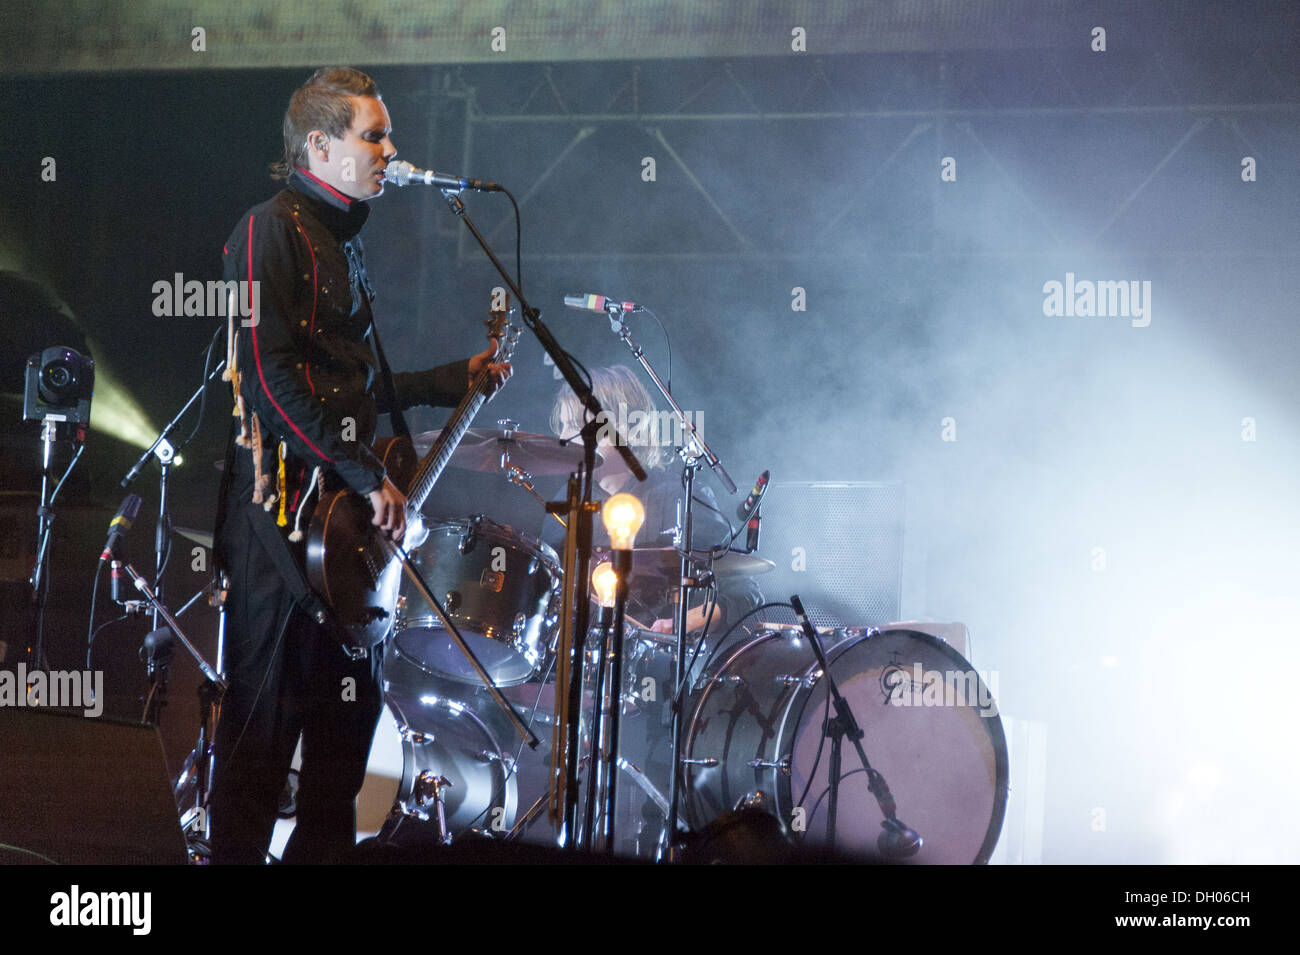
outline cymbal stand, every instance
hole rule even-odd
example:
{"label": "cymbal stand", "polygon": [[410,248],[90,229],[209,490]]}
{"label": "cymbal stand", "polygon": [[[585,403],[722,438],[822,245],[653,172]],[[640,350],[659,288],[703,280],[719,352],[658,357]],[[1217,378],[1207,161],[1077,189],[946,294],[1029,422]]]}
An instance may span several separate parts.
{"label": "cymbal stand", "polygon": [[697,584],[691,555],[693,543],[693,487],[701,459],[707,463],[731,494],[738,490],[722,463],[700,436],[695,425],[682,409],[639,345],[633,338],[623,316],[622,304],[610,302],[605,306],[612,330],[629,349],[651,379],[680,422],[684,439],[677,451],[683,462],[684,507],[682,511],[678,549],[681,556],[676,613],[677,653],[670,734],[672,738],[669,804],[666,823],[672,834],[668,842],[670,860],[676,861],[680,854],[681,841],[677,823],[681,798],[681,763],[684,695],[681,690],[687,678],[687,619],[691,591]]}

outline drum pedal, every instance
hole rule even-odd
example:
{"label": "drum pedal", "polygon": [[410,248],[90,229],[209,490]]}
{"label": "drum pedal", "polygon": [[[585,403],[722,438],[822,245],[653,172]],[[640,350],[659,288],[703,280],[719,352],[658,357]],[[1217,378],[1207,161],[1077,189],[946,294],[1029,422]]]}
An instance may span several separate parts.
{"label": "drum pedal", "polygon": [[451,836],[447,829],[443,789],[454,787],[452,783],[444,776],[427,770],[420,773],[415,779],[412,794],[412,800],[416,808],[416,816],[423,821],[429,821],[428,810],[432,807],[435,813],[439,840],[445,845],[451,843]]}

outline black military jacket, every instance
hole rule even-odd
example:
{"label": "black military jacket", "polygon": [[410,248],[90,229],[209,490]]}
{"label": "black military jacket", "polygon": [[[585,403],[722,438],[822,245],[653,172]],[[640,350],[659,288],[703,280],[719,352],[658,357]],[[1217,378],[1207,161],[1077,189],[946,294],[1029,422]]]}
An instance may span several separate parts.
{"label": "black military jacket", "polygon": [[[370,449],[378,413],[391,411],[390,393],[382,378],[373,344],[372,289],[359,233],[369,213],[367,203],[346,197],[301,168],[292,175],[286,189],[245,213],[223,248],[225,280],[258,283],[255,295],[251,285],[240,285],[242,311],[250,314],[239,321],[237,359],[246,411],[257,413],[263,432],[262,466],[276,484],[280,483],[278,445],[283,440],[286,450],[283,483],[290,524],[312,470],[319,466],[362,495],[382,486],[385,470]],[[466,360],[423,371],[394,374],[392,395],[399,409],[419,404],[455,406],[467,388]],[[249,451],[235,453],[226,500],[247,500],[252,494],[253,470]]]}

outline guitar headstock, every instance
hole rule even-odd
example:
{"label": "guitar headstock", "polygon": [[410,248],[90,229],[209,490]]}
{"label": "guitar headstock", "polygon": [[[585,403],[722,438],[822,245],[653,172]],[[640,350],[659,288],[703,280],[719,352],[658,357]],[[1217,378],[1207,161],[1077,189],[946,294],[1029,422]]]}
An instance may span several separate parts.
{"label": "guitar headstock", "polygon": [[490,318],[485,321],[488,337],[496,341],[498,346],[494,361],[499,363],[509,361],[521,334],[521,328],[509,321],[515,310],[508,293],[503,296],[503,308],[490,310]]}

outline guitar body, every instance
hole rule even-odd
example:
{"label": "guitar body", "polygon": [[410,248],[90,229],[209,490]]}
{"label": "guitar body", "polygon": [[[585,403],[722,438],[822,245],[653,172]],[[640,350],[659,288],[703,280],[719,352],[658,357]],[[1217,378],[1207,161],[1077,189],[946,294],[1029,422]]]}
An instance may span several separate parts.
{"label": "guitar body", "polygon": [[[367,499],[347,489],[320,495],[311,520],[307,542],[307,574],[310,585],[330,605],[338,622],[346,629],[352,646],[370,648],[381,642],[393,628],[403,573],[401,561],[383,531],[372,523],[374,511]],[[492,393],[491,373],[481,370],[425,458],[420,461],[410,440],[404,437],[383,438],[374,444],[374,452],[384,464],[389,480],[407,496],[407,526],[402,545],[409,554],[428,537],[420,514],[424,502],[480,407]],[[519,332],[508,320],[509,304],[488,322],[489,336],[498,342],[497,361],[508,361]]]}
{"label": "guitar body", "polygon": [[[368,499],[346,489],[321,495],[313,512],[307,542],[307,572],[310,585],[325,599],[349,634],[351,646],[371,648],[383,640],[392,628],[403,572],[400,560],[383,547],[384,532],[372,523],[374,512]],[[397,437],[378,440],[374,448],[395,487],[408,489],[418,469],[418,458],[409,438]],[[428,536],[417,513],[409,515],[403,546],[410,552]]]}

